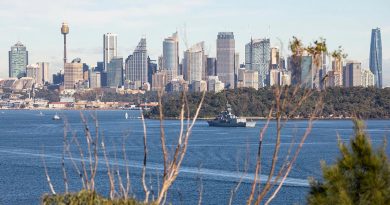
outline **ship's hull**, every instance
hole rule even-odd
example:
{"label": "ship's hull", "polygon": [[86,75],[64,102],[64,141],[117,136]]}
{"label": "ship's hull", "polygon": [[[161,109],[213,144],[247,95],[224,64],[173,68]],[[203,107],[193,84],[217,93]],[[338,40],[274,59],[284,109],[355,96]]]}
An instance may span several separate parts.
{"label": "ship's hull", "polygon": [[236,122],[223,122],[211,120],[209,121],[207,121],[209,125],[209,126],[218,127],[255,127],[256,123],[257,122],[240,122],[234,123]]}

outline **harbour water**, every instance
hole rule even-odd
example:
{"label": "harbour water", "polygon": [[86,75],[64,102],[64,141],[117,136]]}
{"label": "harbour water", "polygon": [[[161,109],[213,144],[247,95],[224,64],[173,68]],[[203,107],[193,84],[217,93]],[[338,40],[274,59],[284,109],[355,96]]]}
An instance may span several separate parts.
{"label": "harbour water", "polygon": [[[86,151],[85,140],[79,111],[58,111],[63,120],[53,122],[52,118],[56,111],[43,111],[21,110],[2,110],[0,114],[0,204],[39,204],[41,195],[49,192],[43,164],[44,159],[55,190],[60,193],[64,191],[63,175],[61,161],[63,152],[64,120],[72,133],[68,133],[68,139],[75,133]],[[243,204],[248,196],[252,180],[260,130],[266,121],[258,121],[255,128],[229,128],[209,127],[206,121],[198,121],[194,127],[189,143],[188,151],[178,178],[170,190],[167,201],[176,204],[197,204],[201,189],[203,204],[228,204],[231,191],[242,176],[243,182],[234,198],[233,204]],[[351,120],[324,120],[316,122],[300,153],[297,161],[283,188],[272,204],[304,204],[308,189],[308,177],[321,178],[320,160],[331,163],[338,157],[337,134],[346,143],[353,133]],[[125,116],[126,111],[84,111],[94,134],[93,120],[89,115],[96,114],[109,157],[109,163],[125,177],[125,163],[122,152],[122,146],[125,138],[125,145],[131,179],[132,194],[139,199],[144,198],[140,179],[143,155],[143,133],[141,120],[137,118],[139,111],[127,111],[130,117],[126,121]],[[147,182],[152,191],[152,195],[156,196],[163,166],[160,142],[160,122],[156,120],[146,120],[149,153],[148,157]],[[282,132],[282,141],[278,167],[280,167],[292,143],[294,148],[307,128],[307,120],[295,120],[287,123]],[[389,136],[390,120],[367,120],[367,130],[375,146],[380,146],[385,138]],[[262,157],[262,173],[267,175],[275,143],[275,123],[271,122],[264,139]],[[164,124],[167,140],[168,150],[173,151],[180,129],[180,122],[176,120],[166,120]],[[96,181],[96,189],[101,193],[107,195],[109,187],[106,166],[101,153]],[[67,154],[65,161],[70,191],[77,191],[83,186]],[[71,143],[74,162],[80,165],[81,158],[75,144]],[[244,162],[247,158],[249,163],[248,170],[244,172]],[[388,147],[386,152],[390,154]]]}

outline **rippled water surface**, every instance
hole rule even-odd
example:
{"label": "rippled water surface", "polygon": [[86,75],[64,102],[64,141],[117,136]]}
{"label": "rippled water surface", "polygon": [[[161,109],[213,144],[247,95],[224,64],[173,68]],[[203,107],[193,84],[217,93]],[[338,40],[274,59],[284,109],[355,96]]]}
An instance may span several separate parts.
{"label": "rippled water surface", "polygon": [[[0,204],[39,204],[41,194],[49,192],[42,160],[46,161],[50,177],[57,192],[64,192],[64,187],[61,160],[63,152],[64,119],[72,132],[67,135],[70,140],[75,133],[86,152],[85,139],[79,111],[60,111],[63,121],[55,121],[51,119],[56,111],[43,111],[43,117],[36,111],[16,111],[6,110],[0,112]],[[243,204],[248,196],[253,176],[260,130],[266,121],[258,121],[255,128],[221,128],[209,127],[205,121],[198,121],[193,130],[189,143],[188,151],[178,178],[170,190],[167,200],[175,204],[197,204],[199,196],[199,190],[202,190],[203,204],[227,204],[229,200],[231,191],[242,177],[242,183],[234,199],[234,204]],[[305,199],[308,189],[308,176],[321,177],[320,160],[332,164],[338,155],[337,142],[337,134],[344,141],[348,141],[352,133],[352,122],[348,120],[325,120],[315,122],[311,133],[306,141],[294,167],[279,195],[275,199],[273,204],[305,204]],[[124,120],[125,111],[99,111],[97,112],[84,112],[94,133],[94,129],[90,115],[97,114],[99,126],[106,145],[109,158],[109,163],[125,177],[125,165],[129,164],[132,192],[137,198],[142,198],[143,194],[140,179],[143,155],[143,133],[141,120],[135,118],[140,114],[136,111],[128,111],[129,115],[135,119]],[[158,193],[158,186],[163,168],[160,141],[160,122],[155,120],[147,120],[148,166],[147,182],[154,193]],[[278,166],[280,167],[293,142],[292,150],[293,152],[307,126],[307,121],[289,121],[282,131],[281,151]],[[390,121],[370,120],[367,124],[367,131],[371,136],[374,145],[379,146],[390,133]],[[273,151],[275,138],[275,123],[271,122],[265,137],[262,154],[262,173],[267,174],[269,169]],[[175,143],[180,130],[180,122],[175,120],[169,120],[164,122],[168,148],[171,152],[175,147]],[[97,177],[97,190],[105,195],[108,191],[108,178],[106,174],[107,170],[101,152]],[[70,190],[75,192],[81,188],[81,182],[74,169],[68,155],[65,160]],[[73,161],[79,165],[82,160],[74,142],[71,147]],[[123,159],[122,149],[124,139],[128,162]],[[244,171],[245,158],[249,161],[248,171]],[[265,180],[265,175],[261,175],[261,180]],[[386,152],[390,153],[389,147]]]}

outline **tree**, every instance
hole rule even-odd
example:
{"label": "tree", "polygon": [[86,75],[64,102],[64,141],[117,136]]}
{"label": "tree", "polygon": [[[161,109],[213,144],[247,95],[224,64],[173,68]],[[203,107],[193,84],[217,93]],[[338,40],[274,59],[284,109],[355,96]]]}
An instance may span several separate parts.
{"label": "tree", "polygon": [[324,181],[320,182],[312,180],[311,185],[311,189],[308,198],[308,204],[362,204],[366,205],[373,204],[390,204],[390,165],[387,157],[385,153],[385,145],[375,151],[371,144],[369,137],[364,131],[364,123],[359,120],[354,120],[355,137],[350,140],[350,147],[340,142],[339,145],[341,156],[334,165],[328,166],[323,163],[322,167],[323,173]]}

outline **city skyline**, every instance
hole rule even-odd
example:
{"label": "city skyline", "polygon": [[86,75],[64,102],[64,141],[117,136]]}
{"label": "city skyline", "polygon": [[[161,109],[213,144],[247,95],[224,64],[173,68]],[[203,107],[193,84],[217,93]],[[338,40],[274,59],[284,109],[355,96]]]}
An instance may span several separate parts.
{"label": "city skyline", "polygon": [[[183,51],[187,49],[182,39],[185,35],[189,46],[199,41],[205,41],[205,53],[212,57],[216,56],[216,50],[215,37],[218,32],[229,31],[234,32],[236,43],[236,52],[240,52],[240,63],[244,63],[245,44],[249,41],[251,36],[255,38],[263,38],[270,37],[272,46],[280,46],[278,38],[283,41],[283,54],[287,54],[288,41],[295,35],[302,39],[305,43],[321,37],[326,38],[330,49],[335,49],[341,44],[349,55],[349,59],[361,61],[364,68],[368,68],[371,29],[379,27],[382,33],[383,61],[383,70],[384,86],[390,86],[390,53],[385,49],[389,47],[389,41],[385,41],[390,33],[390,24],[384,20],[390,18],[386,10],[390,5],[385,1],[374,1],[378,5],[376,13],[370,12],[369,7],[373,2],[363,2],[357,6],[353,1],[341,2],[331,1],[317,9],[315,2],[302,1],[301,8],[295,8],[291,2],[283,2],[275,3],[250,1],[253,6],[245,9],[236,2],[228,1],[221,5],[217,1],[207,0],[192,2],[159,1],[130,3],[123,1],[116,1],[108,7],[109,2],[96,3],[88,0],[72,6],[72,1],[55,3],[45,0],[38,0],[33,3],[17,0],[13,2],[0,2],[0,7],[8,9],[0,15],[8,21],[1,22],[4,36],[0,41],[0,48],[3,53],[7,52],[10,46],[19,41],[26,45],[31,62],[50,62],[50,73],[56,72],[62,67],[63,61],[62,37],[58,32],[59,24],[64,21],[68,23],[71,31],[67,37],[68,59],[79,57],[89,65],[95,66],[97,61],[102,61],[102,54],[101,35],[110,32],[118,34],[118,56],[126,56],[132,53],[138,42],[139,38],[145,36],[148,40],[148,52],[153,60],[162,54],[162,40],[178,30],[180,41],[179,57],[183,58]],[[8,76],[8,60],[5,55],[0,55],[0,79]],[[34,11],[45,7],[49,13],[57,13],[54,18],[45,18],[46,15]],[[22,11],[29,11],[19,16],[11,15],[15,10]],[[293,16],[288,15],[293,7],[298,15]],[[319,8],[324,11],[321,16],[314,11]],[[188,15],[189,11],[195,12],[200,15]],[[260,19],[254,23],[247,20],[250,19]],[[166,3],[170,3],[171,9],[167,8]],[[357,26],[356,21],[360,22]]]}

